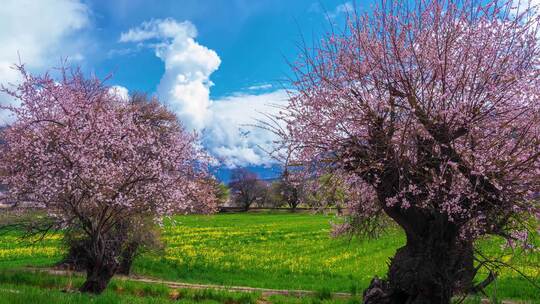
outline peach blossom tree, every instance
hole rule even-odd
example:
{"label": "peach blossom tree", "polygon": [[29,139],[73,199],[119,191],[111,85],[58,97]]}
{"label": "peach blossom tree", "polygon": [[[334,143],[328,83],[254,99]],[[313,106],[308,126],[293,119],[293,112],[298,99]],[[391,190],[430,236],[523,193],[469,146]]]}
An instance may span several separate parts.
{"label": "peach blossom tree", "polygon": [[215,207],[215,198],[209,184],[206,170],[209,159],[198,146],[196,136],[185,131],[179,122],[173,119],[156,119],[156,115],[167,112],[161,105],[153,104],[150,110],[142,106],[122,99],[98,79],[85,79],[79,70],[61,69],[61,80],[55,80],[50,75],[32,76],[20,65],[23,82],[14,88],[4,88],[4,92],[18,100],[21,105],[7,107],[17,119],[2,133],[6,143],[0,156],[1,183],[7,184],[9,199],[21,205],[45,211],[49,220],[47,226],[31,227],[44,231],[59,228],[80,231],[86,236],[86,280],[81,288],[82,292],[101,293],[117,270],[122,247],[126,245],[127,232],[122,230],[129,221],[129,229],[138,229],[133,218],[148,217],[158,220],[165,216],[178,213],[211,212]]}
{"label": "peach blossom tree", "polygon": [[374,279],[364,294],[364,303],[449,303],[456,290],[468,291],[476,270],[473,264],[473,241],[484,235],[499,235],[509,240],[527,242],[529,228],[522,217],[539,216],[538,195],[540,188],[540,81],[539,17],[530,8],[518,7],[512,1],[436,0],[399,1],[381,0],[369,13],[350,12],[343,30],[334,29],[316,44],[305,48],[293,66],[295,76],[290,104],[279,116],[288,127],[281,134],[285,143],[294,145],[297,149],[296,158],[306,164],[316,164],[320,172],[332,171],[339,173],[358,195],[349,204],[357,222],[369,222],[384,214],[402,228],[406,235],[406,243],[391,260],[386,279]]}

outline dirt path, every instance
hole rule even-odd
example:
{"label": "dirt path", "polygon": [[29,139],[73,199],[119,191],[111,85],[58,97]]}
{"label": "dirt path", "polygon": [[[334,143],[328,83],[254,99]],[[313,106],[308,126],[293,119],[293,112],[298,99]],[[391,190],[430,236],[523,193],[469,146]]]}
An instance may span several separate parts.
{"label": "dirt path", "polygon": [[[134,275],[130,276],[116,275],[115,279],[125,280],[145,283],[162,284],[172,288],[199,289],[211,289],[228,291],[243,292],[259,293],[264,297],[274,295],[287,295],[299,297],[302,296],[311,296],[317,293],[313,291],[303,290],[288,290],[274,289],[260,288],[241,286],[232,286],[208,284],[202,284],[186,283],[175,281],[170,281],[151,278]],[[74,275],[82,276],[84,273],[48,268],[26,268],[33,271],[46,272],[55,275]],[[350,293],[338,292],[332,294],[333,296],[339,298],[348,298],[352,296]]]}
{"label": "dirt path", "polygon": [[[168,286],[169,288],[188,289],[209,289],[229,291],[240,292],[260,293],[264,297],[275,295],[282,295],[299,297],[306,296],[312,296],[316,294],[316,291],[300,290],[292,290],[274,289],[260,288],[241,286],[232,286],[208,284],[202,284],[186,283],[175,281],[170,281],[151,278],[134,275],[130,276],[116,275],[115,279],[155,284],[162,284]],[[48,268],[26,268],[33,271],[46,272],[55,275],[74,275],[82,276],[84,273]],[[352,297],[352,294],[343,292],[336,292],[331,294],[336,298],[348,298]],[[519,302],[504,300],[500,304],[524,304],[529,302]],[[487,304],[491,302],[487,299],[483,299],[481,303]]]}

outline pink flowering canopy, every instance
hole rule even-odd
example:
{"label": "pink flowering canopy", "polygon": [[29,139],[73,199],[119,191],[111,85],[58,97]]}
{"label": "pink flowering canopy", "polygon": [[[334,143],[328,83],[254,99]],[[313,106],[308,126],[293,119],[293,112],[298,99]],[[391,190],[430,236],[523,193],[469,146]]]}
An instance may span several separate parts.
{"label": "pink flowering canopy", "polygon": [[175,119],[160,119],[158,114],[168,112],[156,102],[152,107],[138,106],[120,98],[96,79],[85,80],[79,71],[61,69],[62,77],[59,83],[48,75],[32,76],[20,67],[24,81],[14,89],[4,89],[13,97],[20,101],[20,106],[8,108],[16,116],[16,121],[5,130],[3,136],[7,143],[0,157],[0,172],[5,172],[0,182],[8,184],[10,199],[42,209],[65,225],[77,224],[88,230],[107,231],[119,221],[128,219],[135,214],[157,218],[175,213],[200,212],[211,212],[215,207],[215,200],[206,171],[208,157],[198,148],[196,135],[187,133]]}
{"label": "pink flowering canopy", "polygon": [[306,48],[293,67],[296,75],[290,104],[281,117],[289,127],[282,135],[285,141],[296,146],[298,160],[341,173],[362,197],[350,202],[351,211],[367,220],[383,212],[403,226],[409,225],[413,215],[439,214],[458,227],[462,237],[469,238],[488,233],[514,238],[520,224],[519,215],[540,215],[537,197],[540,190],[540,78],[539,17],[527,9],[517,9],[511,1],[465,1],[433,0],[405,1],[383,0],[369,14],[350,13],[344,31],[335,30],[312,48]]}

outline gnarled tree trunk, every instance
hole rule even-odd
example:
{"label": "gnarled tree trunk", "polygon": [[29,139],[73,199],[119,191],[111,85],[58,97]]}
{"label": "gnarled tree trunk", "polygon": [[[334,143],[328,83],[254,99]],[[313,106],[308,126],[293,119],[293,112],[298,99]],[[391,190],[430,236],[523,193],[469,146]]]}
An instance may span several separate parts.
{"label": "gnarled tree trunk", "polygon": [[109,239],[105,241],[103,236],[99,236],[88,243],[91,245],[87,248],[86,274],[87,272],[86,280],[80,288],[80,292],[86,292],[95,294],[99,294],[103,292],[118,269],[119,265],[117,258],[120,249],[121,241],[120,239]]}
{"label": "gnarled tree trunk", "polygon": [[391,261],[386,280],[375,278],[364,292],[364,304],[449,304],[455,292],[466,292],[471,286],[474,275],[472,244],[461,241],[458,234],[460,230],[452,223],[447,221],[441,216],[422,216],[417,212],[409,212],[406,217],[401,214],[398,222],[404,229],[407,236],[407,244],[399,249]]}
{"label": "gnarled tree trunk", "polygon": [[87,275],[86,280],[80,288],[80,292],[86,292],[95,294],[99,294],[103,292],[106,288],[111,279],[114,275],[116,271],[117,265],[114,263],[107,265],[96,265],[88,269],[87,270]]}

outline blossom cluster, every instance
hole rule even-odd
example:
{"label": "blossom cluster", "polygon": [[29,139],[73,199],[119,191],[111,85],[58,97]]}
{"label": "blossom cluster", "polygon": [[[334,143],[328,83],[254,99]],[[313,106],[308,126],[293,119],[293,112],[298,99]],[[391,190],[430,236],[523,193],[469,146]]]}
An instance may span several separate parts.
{"label": "blossom cluster", "polygon": [[2,132],[5,143],[0,156],[1,183],[8,185],[10,199],[16,202],[25,202],[35,208],[44,209],[52,217],[67,225],[77,224],[91,230],[106,229],[116,221],[140,214],[157,218],[174,213],[209,212],[215,208],[215,200],[206,170],[208,158],[198,146],[196,136],[185,131],[177,120],[170,117],[167,110],[156,102],[141,104],[122,99],[97,79],[85,79],[78,70],[61,69],[61,81],[54,80],[50,75],[38,76],[29,75],[21,65],[19,69],[23,77],[22,83],[13,89],[3,89],[6,93],[19,100],[20,105],[7,108],[15,115],[16,121]]}
{"label": "blossom cluster", "polygon": [[[410,7],[399,1],[388,0],[368,14],[349,14],[345,31],[333,31],[312,49],[307,49],[294,65],[296,92],[280,118],[288,125],[282,139],[298,147],[297,158],[304,163],[323,162],[330,163],[323,169],[339,170],[358,177],[351,186],[359,186],[367,199],[358,200],[352,207],[359,215],[368,216],[381,209],[395,217],[416,212],[424,214],[441,214],[462,229],[462,235],[472,237],[487,233],[494,233],[512,237],[505,229],[516,229],[513,224],[515,216],[537,214],[540,207],[533,194],[540,193],[540,72],[539,16],[528,10],[516,14],[511,1],[461,4],[446,0],[418,1]],[[371,198],[380,208],[372,208]]]}

